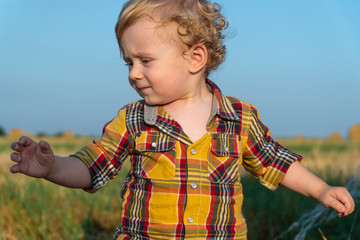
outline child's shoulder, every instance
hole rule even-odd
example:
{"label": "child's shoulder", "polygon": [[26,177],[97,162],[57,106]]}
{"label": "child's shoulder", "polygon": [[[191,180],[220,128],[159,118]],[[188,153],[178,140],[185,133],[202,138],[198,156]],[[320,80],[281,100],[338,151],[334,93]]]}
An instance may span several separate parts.
{"label": "child's shoulder", "polygon": [[234,110],[236,112],[240,113],[244,111],[251,111],[256,108],[250,103],[246,101],[236,98],[232,96],[227,95],[223,95],[223,99],[226,99],[225,106],[231,106]]}
{"label": "child's shoulder", "polygon": [[123,111],[127,112],[129,111],[133,111],[137,109],[138,110],[143,110],[144,108],[145,103],[144,100],[137,100],[139,101],[135,101],[127,104],[121,108],[120,107],[119,112]]}
{"label": "child's shoulder", "polygon": [[123,118],[127,119],[130,115],[135,116],[142,116],[144,112],[144,108],[145,104],[143,100],[139,100],[127,104],[122,107],[118,110],[117,116],[114,118]]}

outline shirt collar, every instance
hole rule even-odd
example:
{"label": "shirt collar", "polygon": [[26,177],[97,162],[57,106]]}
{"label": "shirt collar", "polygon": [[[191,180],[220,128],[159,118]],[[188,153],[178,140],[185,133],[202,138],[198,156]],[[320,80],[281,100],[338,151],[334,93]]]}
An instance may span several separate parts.
{"label": "shirt collar", "polygon": [[144,111],[144,120],[146,124],[151,125],[155,125],[157,117],[158,107],[158,106],[147,105],[145,102]]}
{"label": "shirt collar", "polygon": [[240,119],[240,118],[239,114],[235,111],[231,103],[227,97],[221,93],[221,91],[217,85],[213,82],[207,79],[207,87],[208,85],[210,91],[214,93],[212,112],[211,117],[215,116],[217,114],[219,117],[230,120],[236,120]]}
{"label": "shirt collar", "polygon": [[[206,82],[209,89],[214,95],[213,99],[212,108],[211,118],[217,115],[222,118],[232,120],[238,120],[239,116],[234,109],[231,103],[226,97],[226,96],[221,93],[221,91],[217,85],[213,82],[208,79],[207,78]],[[158,111],[158,106],[153,106],[145,104],[144,111],[144,119],[145,123],[151,125],[155,125],[157,119]]]}

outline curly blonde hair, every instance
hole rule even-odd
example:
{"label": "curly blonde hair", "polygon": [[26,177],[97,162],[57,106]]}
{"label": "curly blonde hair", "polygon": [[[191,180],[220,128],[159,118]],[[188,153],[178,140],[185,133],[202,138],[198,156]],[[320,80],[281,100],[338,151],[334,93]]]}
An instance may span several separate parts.
{"label": "curly blonde hair", "polygon": [[177,32],[179,37],[188,49],[197,44],[204,44],[208,52],[208,59],[205,68],[206,77],[212,71],[216,69],[225,60],[226,49],[223,40],[225,36],[223,32],[228,26],[228,22],[226,18],[220,14],[221,6],[216,3],[211,3],[207,0],[130,0],[124,4],[115,27],[115,31],[121,54],[125,54],[122,44],[122,37],[126,29],[140,19],[144,17],[148,17],[157,22],[165,24],[172,23],[177,23]]}

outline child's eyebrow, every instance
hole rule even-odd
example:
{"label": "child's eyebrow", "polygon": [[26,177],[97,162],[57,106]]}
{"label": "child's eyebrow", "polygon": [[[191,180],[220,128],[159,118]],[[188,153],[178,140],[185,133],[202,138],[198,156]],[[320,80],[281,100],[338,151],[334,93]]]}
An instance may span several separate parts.
{"label": "child's eyebrow", "polygon": [[[140,58],[153,56],[153,54],[152,53],[148,51],[139,50],[135,52],[130,55],[135,58]],[[124,59],[129,59],[131,58],[127,55],[124,55],[123,59],[126,60]]]}
{"label": "child's eyebrow", "polygon": [[124,61],[126,62],[131,59],[129,57],[124,55],[123,58]]}

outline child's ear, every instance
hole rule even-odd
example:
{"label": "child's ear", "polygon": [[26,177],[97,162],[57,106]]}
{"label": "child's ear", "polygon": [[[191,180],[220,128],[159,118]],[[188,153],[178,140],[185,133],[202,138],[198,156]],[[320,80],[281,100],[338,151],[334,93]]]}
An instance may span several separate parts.
{"label": "child's ear", "polygon": [[196,73],[204,69],[206,65],[208,57],[208,52],[206,46],[203,44],[196,44],[190,48],[188,52],[189,54],[189,69],[190,73]]}

